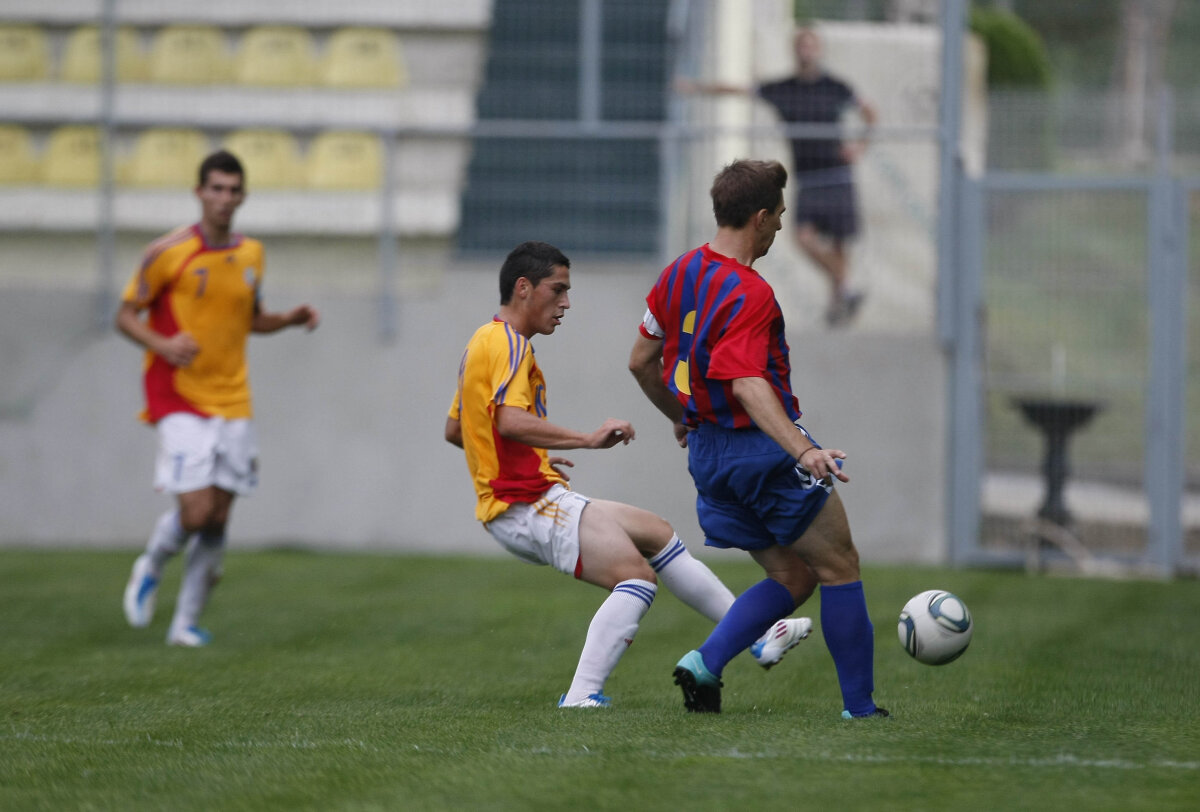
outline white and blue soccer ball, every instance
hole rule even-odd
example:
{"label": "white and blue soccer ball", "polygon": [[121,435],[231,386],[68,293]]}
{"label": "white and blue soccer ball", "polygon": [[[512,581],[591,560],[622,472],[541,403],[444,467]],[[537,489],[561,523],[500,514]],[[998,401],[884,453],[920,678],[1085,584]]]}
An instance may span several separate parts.
{"label": "white and blue soccer ball", "polygon": [[971,641],[973,630],[973,619],[968,607],[958,596],[943,590],[927,590],[911,598],[905,605],[899,616],[898,633],[900,643],[913,658],[924,664],[939,665],[952,662],[963,654]]}

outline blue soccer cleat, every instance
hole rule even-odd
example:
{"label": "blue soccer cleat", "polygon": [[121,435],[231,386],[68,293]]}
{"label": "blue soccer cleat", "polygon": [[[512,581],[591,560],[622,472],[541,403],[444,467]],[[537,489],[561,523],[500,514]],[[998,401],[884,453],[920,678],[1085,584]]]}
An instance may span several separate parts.
{"label": "blue soccer cleat", "polygon": [[124,592],[123,607],[127,621],[133,628],[144,628],[150,624],[154,614],[160,577],[160,573],[155,571],[148,555],[143,554],[135,560],[130,577]]}

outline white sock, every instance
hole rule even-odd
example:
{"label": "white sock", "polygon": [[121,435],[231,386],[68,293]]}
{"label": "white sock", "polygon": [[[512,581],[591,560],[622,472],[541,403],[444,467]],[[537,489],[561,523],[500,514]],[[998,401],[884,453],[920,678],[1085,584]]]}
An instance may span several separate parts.
{"label": "white sock", "polygon": [[642,618],[652,604],[657,588],[653,583],[638,579],[629,579],[616,585],[592,618],[574,678],[565,698],[567,704],[580,701],[592,694],[602,693],[606,680],[632,642]]}
{"label": "white sock", "polygon": [[188,548],[184,574],[171,626],[172,631],[186,629],[197,624],[212,589],[220,579],[226,536],[200,534]]}
{"label": "white sock", "polygon": [[692,556],[678,536],[673,535],[671,540],[662,550],[648,561],[663,584],[684,603],[715,623],[721,620],[735,600],[735,596],[705,564]]}
{"label": "white sock", "polygon": [[190,534],[183,529],[180,523],[179,508],[173,508],[160,516],[155,525],[146,548],[146,553],[156,571],[161,571],[166,562],[183,548]]}

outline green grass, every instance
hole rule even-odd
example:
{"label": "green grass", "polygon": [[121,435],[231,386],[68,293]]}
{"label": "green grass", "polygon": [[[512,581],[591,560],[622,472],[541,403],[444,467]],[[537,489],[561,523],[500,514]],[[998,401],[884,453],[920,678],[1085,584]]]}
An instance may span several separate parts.
{"label": "green grass", "polygon": [[[553,703],[569,681],[588,620],[603,593],[512,560],[234,551],[206,619],[216,641],[203,651],[168,648],[162,642],[178,582],[178,561],[168,573],[157,620],[148,631],[126,628],[118,603],[133,553],[0,551],[0,809],[351,810],[566,809],[1200,809],[1200,584],[1068,580],[1007,573],[901,568],[867,570],[867,598],[876,630],[876,699],[895,713],[892,719],[843,723],[833,666],[818,633],[768,673],[742,655],[726,671],[725,712],[718,716],[686,715],[669,674],[676,658],[703,640],[709,625],[663,592],[607,688],[616,705],[602,711],[559,711]],[[978,624],[971,649],[956,663],[935,669],[910,661],[896,641],[895,616],[908,596],[930,587],[951,588],[969,602]],[[731,552],[709,560],[736,592],[759,579],[754,566]]]}

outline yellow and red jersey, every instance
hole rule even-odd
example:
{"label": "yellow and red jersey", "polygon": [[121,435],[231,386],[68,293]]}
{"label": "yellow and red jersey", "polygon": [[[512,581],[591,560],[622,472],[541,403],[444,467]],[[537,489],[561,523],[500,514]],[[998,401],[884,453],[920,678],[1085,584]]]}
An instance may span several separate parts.
{"label": "yellow and red jersey", "polygon": [[149,325],[166,337],[184,331],[194,338],[200,349],[190,365],[178,369],[153,352],[147,352],[144,369],[146,405],[141,418],[153,423],[170,413],[183,412],[234,419],[252,417],[251,395],[246,356],[246,341],[253,325],[264,267],[264,252],[260,242],[236,234],[230,245],[219,247],[207,245],[197,225],[174,230],[148,245],[141,266],[128,283],[121,300],[149,311]]}
{"label": "yellow and red jersey", "polygon": [[516,332],[508,323],[497,318],[478,329],[467,345],[460,364],[457,389],[448,416],[460,421],[464,451],[477,496],[476,518],[486,523],[505,511],[511,503],[533,503],[555,483],[565,484],[563,477],[550,466],[547,451],[501,437],[496,426],[496,412],[501,405],[520,408],[542,419],[547,419],[545,379],[536,362],[530,341]]}

